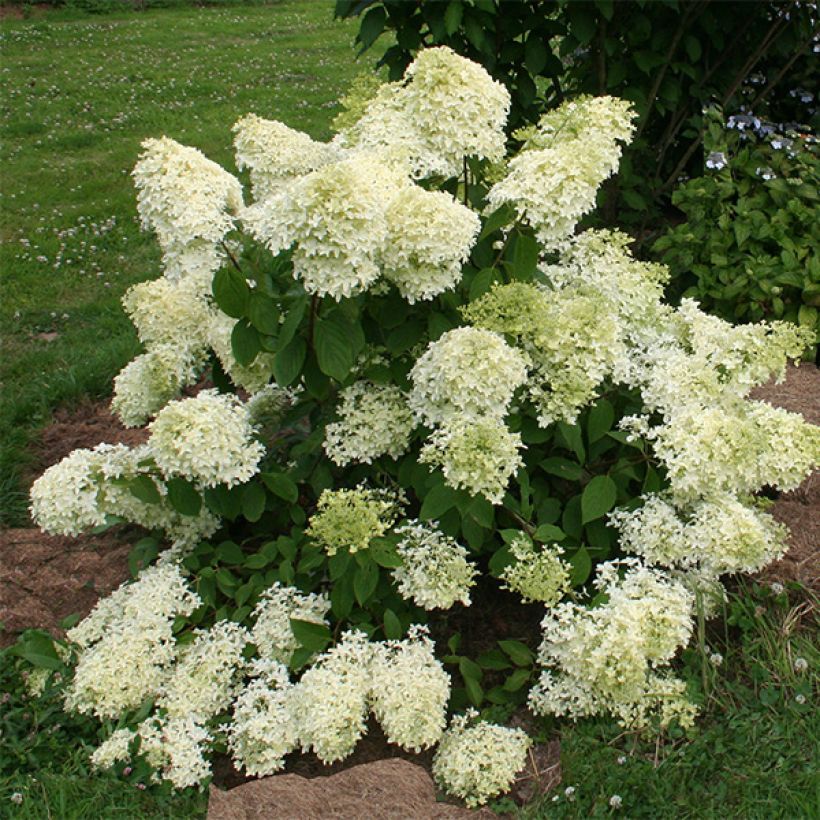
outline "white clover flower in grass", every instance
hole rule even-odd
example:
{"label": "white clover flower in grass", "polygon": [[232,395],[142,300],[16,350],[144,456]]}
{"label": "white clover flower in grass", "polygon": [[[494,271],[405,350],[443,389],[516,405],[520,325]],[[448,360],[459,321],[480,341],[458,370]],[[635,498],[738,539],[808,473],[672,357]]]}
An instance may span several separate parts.
{"label": "white clover flower in grass", "polygon": [[178,615],[188,615],[202,602],[187,586],[177,566],[164,566],[145,569],[134,584],[126,584],[98,603],[89,615],[67,634],[68,639],[79,647],[79,655],[73,678],[66,690],[65,700],[67,708],[83,713],[93,713],[102,719],[115,719],[123,712],[137,707],[148,697],[156,693],[168,679],[177,657],[177,649],[172,630],[173,620]]}
{"label": "white clover flower in grass", "polygon": [[234,225],[233,214],[243,207],[241,186],[238,180],[195,148],[183,146],[170,138],[144,140],[142,153],[132,173],[138,192],[138,211],[144,227],[155,231],[161,248],[167,277],[174,280],[193,273],[216,270],[223,258],[219,245]]}
{"label": "white clover flower in grass", "polygon": [[657,671],[671,661],[676,651],[687,643],[692,633],[693,595],[679,583],[660,572],[633,561],[609,562],[599,566],[595,584],[608,598],[596,608],[588,609],[572,603],[563,603],[548,611],[542,625],[544,637],[539,652],[539,662],[545,667],[530,694],[530,708],[537,714],[566,715],[575,718],[611,711],[627,727],[644,728],[656,718],[663,727],[673,718],[690,726],[696,709],[685,698],[685,683],[662,675]]}
{"label": "white clover flower in grass", "polygon": [[284,757],[299,746],[299,740],[293,714],[292,701],[293,685],[289,679],[287,668],[281,664],[273,663],[267,666],[264,675],[251,680],[238,695],[233,707],[233,720],[228,729],[228,745],[235,763],[250,775],[259,777],[272,774],[284,768]]}
{"label": "white clover flower in grass", "polygon": [[469,725],[477,716],[477,711],[470,709],[467,714],[454,717],[449,728],[445,733],[435,754],[432,770],[436,782],[448,793],[464,800],[471,807],[484,804],[491,798],[508,790],[517,776],[525,767],[531,740],[523,730],[510,728],[482,721]]}
{"label": "white clover flower in grass", "polygon": [[294,246],[292,258],[295,278],[301,279],[307,292],[319,295],[329,295],[338,300],[366,290],[380,275],[379,263],[388,234],[385,210],[387,204],[409,180],[373,156],[362,155],[336,162],[288,183],[264,201],[249,207],[243,213],[243,222],[251,234],[275,254]]}
{"label": "white clover flower in grass", "polygon": [[291,128],[281,122],[264,119],[254,114],[248,114],[235,123],[233,128],[237,167],[241,170],[245,168],[249,169],[254,198],[259,202],[277,191],[282,183],[293,177],[308,174],[337,159],[337,151],[330,145],[314,141],[309,135]]}
{"label": "white clover flower in grass", "polygon": [[201,724],[229,706],[241,685],[241,676],[244,666],[243,651],[250,638],[249,633],[241,626],[231,621],[222,620],[207,630],[196,630],[194,643],[179,649],[179,658],[172,672],[160,689],[157,705],[171,717],[181,718],[190,717]]}
{"label": "white clover flower in grass", "polygon": [[456,286],[462,275],[462,266],[467,260],[480,228],[479,216],[445,192],[427,191],[417,186],[407,186],[393,198],[386,210],[388,235],[382,257],[384,276],[396,285],[403,297],[411,303],[421,300],[428,300]]}
{"label": "white clover flower in grass", "polygon": [[157,345],[147,352],[136,357],[120,371],[114,380],[114,393],[111,404],[112,410],[126,427],[142,426],[172,400],[178,396],[182,388],[193,383],[197,374],[197,362],[190,358],[188,350],[170,345]]}
{"label": "white clover flower in grass", "polygon": [[326,616],[330,608],[330,602],[327,596],[322,594],[305,594],[292,587],[283,586],[277,582],[263,592],[252,614],[255,620],[251,633],[251,638],[262,658],[274,660],[282,664],[288,664],[294,652],[300,645],[293,633],[290,622],[291,618],[319,624],[327,624]]}
{"label": "white clover flower in grass", "polygon": [[390,641],[375,645],[370,666],[372,709],[383,729],[389,742],[397,744],[406,750],[418,752],[439,742],[446,726],[446,714],[450,691],[450,677],[434,654],[434,646],[425,627],[413,626],[408,632],[408,637],[401,641]]}
{"label": "white clover flower in grass", "polygon": [[532,541],[522,532],[510,544],[510,550],[515,560],[504,569],[500,576],[506,588],[518,593],[525,602],[538,601],[551,608],[570,588],[570,565],[560,557],[560,550],[554,545],[536,550]]}
{"label": "white clover flower in grass", "polygon": [[397,546],[397,551],[402,560],[401,566],[394,569],[392,575],[400,595],[426,610],[450,608],[457,602],[470,606],[470,588],[474,585],[477,569],[468,559],[467,549],[433,527],[416,521],[409,521],[394,530],[401,538]]}
{"label": "white clover flower in grass", "polygon": [[354,461],[369,463],[383,454],[395,459],[406,451],[415,423],[404,393],[395,385],[380,385],[365,381],[358,381],[340,391],[341,401],[337,409],[339,421],[328,424],[325,431],[325,451],[335,464],[344,465]]}
{"label": "white clover flower in grass", "polygon": [[508,345],[498,333],[471,327],[462,327],[446,332],[436,341],[430,343],[426,351],[416,362],[409,375],[414,385],[409,397],[409,405],[418,419],[431,426],[446,423],[453,417],[502,419],[507,413],[514,393],[527,379],[527,361],[521,353]]}
{"label": "white clover flower in grass", "polygon": [[448,485],[457,489],[463,489],[473,495],[482,495],[494,504],[501,503],[506,488],[511,478],[523,464],[520,451],[523,447],[520,434],[510,432],[504,424],[494,418],[477,420],[454,418],[444,427],[433,432],[421,451],[419,460],[440,469]]}
{"label": "white clover flower in grass", "polygon": [[292,694],[293,713],[301,746],[304,751],[314,751],[322,762],[328,764],[347,757],[365,731],[368,712],[368,697],[371,685],[370,669],[373,649],[364,632],[352,631],[344,633],[340,642],[317,659],[294,687]]}
{"label": "white clover flower in grass", "polygon": [[174,402],[163,409],[149,427],[151,434],[149,444],[158,467],[167,476],[181,476],[211,487],[221,484],[232,486],[246,481],[255,474],[264,452],[263,446],[253,438],[255,430],[250,423],[246,408],[233,396],[220,394],[215,390],[207,390],[199,393],[196,397]]}
{"label": "white clover flower in grass", "polygon": [[548,248],[559,246],[571,236],[579,219],[594,208],[597,190],[601,183],[617,169],[621,151],[618,141],[627,141],[631,133],[631,113],[627,102],[609,97],[599,97],[567,102],[543,119],[541,129],[534,134],[521,152],[510,160],[507,177],[492,186],[487,196],[488,206],[493,210],[507,203],[514,205],[519,219],[533,227],[540,242]]}
{"label": "white clover flower in grass", "polygon": [[339,549],[352,552],[367,549],[372,538],[383,536],[393,524],[399,509],[398,499],[387,491],[371,489],[361,486],[354,489],[324,490],[319,498],[316,510],[311,518],[306,534],[314,538],[332,557]]}
{"label": "white clover flower in grass", "polygon": [[234,384],[251,394],[255,394],[268,386],[273,370],[274,354],[261,350],[252,362],[242,365],[237,362],[233,352],[232,341],[232,334],[237,321],[220,311],[212,311],[206,330],[208,343],[218,358],[223,369]]}

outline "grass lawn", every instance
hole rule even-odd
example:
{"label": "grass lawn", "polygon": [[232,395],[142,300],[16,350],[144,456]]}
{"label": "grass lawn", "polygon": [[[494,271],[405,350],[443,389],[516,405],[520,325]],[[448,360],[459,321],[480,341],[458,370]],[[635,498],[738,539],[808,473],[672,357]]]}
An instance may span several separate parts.
{"label": "grass lawn", "polygon": [[[26,523],[26,499],[20,479],[26,468],[25,446],[56,406],[110,393],[112,376],[138,351],[135,335],[118,302],[129,284],[158,275],[159,253],[152,236],[140,232],[129,174],[143,138],[164,134],[202,149],[211,158],[233,169],[230,125],[247,111],[282,120],[319,138],[327,138],[335,100],[356,74],[371,68],[373,55],[356,64],[351,47],[356,23],[332,21],[332,0],[283,0],[270,6],[169,10],[75,18],[57,13],[2,24],[3,123],[1,128],[2,334],[2,438],[0,511],[4,523]],[[557,793],[523,812],[527,818],[611,816],[689,818],[816,818],[820,797],[817,767],[820,730],[816,713],[818,651],[813,639],[817,629],[804,594],[775,595],[746,586],[730,600],[726,644],[722,625],[709,642],[726,657],[718,668],[692,649],[682,663],[705,707],[693,738],[668,738],[658,744],[624,736],[607,721],[590,721],[561,731],[564,782]],[[18,671],[0,655],[0,726],[0,818],[204,818],[207,797],[197,794],[176,797],[139,790],[110,776],[90,773],[86,756],[96,740],[94,725],[62,714],[59,704],[26,700]],[[807,672],[794,669],[798,656],[808,660]],[[623,800],[619,812],[609,805],[614,794]],[[9,800],[16,792],[23,797],[19,807]]]}
{"label": "grass lawn", "polygon": [[276,5],[152,11],[70,19],[54,12],[29,21],[5,21],[2,25],[3,123],[0,127],[2,271],[0,318],[2,341],[0,427],[3,441],[0,462],[0,522],[26,524],[26,498],[19,479],[25,467],[25,447],[33,431],[46,422],[53,407],[86,396],[108,395],[114,374],[137,352],[136,336],[118,301],[129,284],[158,275],[159,252],[153,237],[140,231],[130,175],[143,139],[164,134],[201,149],[209,157],[234,171],[231,124],[248,112],[282,120],[319,138],[327,138],[336,101],[355,75],[371,68],[373,56],[356,63],[352,46],[356,23],[333,21],[331,0],[281,0]]}

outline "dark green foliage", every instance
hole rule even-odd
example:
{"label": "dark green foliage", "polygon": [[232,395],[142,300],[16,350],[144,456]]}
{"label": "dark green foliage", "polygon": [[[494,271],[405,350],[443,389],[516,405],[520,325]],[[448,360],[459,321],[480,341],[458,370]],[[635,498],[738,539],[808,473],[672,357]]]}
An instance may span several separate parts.
{"label": "dark green foliage", "polygon": [[794,133],[790,138],[779,134],[761,141],[747,131],[727,130],[720,111],[709,113],[705,151],[726,164],[682,185],[673,195],[673,203],[686,215],[686,221],[669,230],[652,248],[671,269],[677,293],[697,299],[705,309],[732,321],[755,321],[763,319],[786,319],[820,332],[818,313],[820,306],[820,214],[818,188],[820,181],[820,161],[815,140]]}
{"label": "dark green foliage", "polygon": [[[667,201],[680,173],[701,171],[702,106],[716,100],[732,111],[744,100],[759,114],[776,94],[774,116],[782,121],[802,118],[802,113],[786,92],[803,81],[811,83],[812,12],[806,4],[766,2],[704,2],[700,0],[636,0],[627,3],[610,0],[499,0],[403,2],[399,0],[336,0],[337,17],[362,16],[358,41],[365,50],[384,32],[395,32],[396,43],[387,49],[379,63],[388,66],[391,80],[398,79],[420,48],[442,44],[481,64],[512,92],[511,130],[536,120],[543,111],[578,93],[609,94],[631,100],[639,116],[636,138],[625,154],[617,180],[605,188],[605,220],[610,224],[644,226],[658,220],[657,206]],[[755,72],[764,79],[747,100],[741,95],[744,80]]]}

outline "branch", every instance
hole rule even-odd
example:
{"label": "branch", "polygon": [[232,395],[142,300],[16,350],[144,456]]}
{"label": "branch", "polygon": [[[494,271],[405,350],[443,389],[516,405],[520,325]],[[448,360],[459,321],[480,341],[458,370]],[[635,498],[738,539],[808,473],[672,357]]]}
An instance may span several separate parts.
{"label": "branch", "polygon": [[244,275],[244,274],[238,262],[224,241],[221,241],[220,244],[222,248],[229,258],[233,265],[240,274]]}

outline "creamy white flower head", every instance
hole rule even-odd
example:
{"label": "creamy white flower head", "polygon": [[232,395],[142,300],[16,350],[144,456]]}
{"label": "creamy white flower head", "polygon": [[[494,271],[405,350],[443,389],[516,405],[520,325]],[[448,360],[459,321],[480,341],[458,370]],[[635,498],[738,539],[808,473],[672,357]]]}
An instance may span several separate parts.
{"label": "creamy white flower head", "polygon": [[476,711],[471,709],[464,715],[455,716],[440,743],[433,762],[433,775],[437,783],[449,793],[462,799],[471,807],[484,804],[491,798],[509,789],[518,773],[524,769],[531,740],[523,730],[510,728],[481,721],[470,724],[478,716]]}
{"label": "creamy white flower head", "polygon": [[539,651],[539,662],[546,667],[530,694],[530,708],[537,713],[577,717],[612,712],[624,726],[643,728],[656,717],[663,726],[673,717],[690,726],[695,710],[686,700],[684,682],[660,676],[657,670],[670,662],[677,650],[688,642],[692,631],[693,594],[682,585],[663,573],[632,561],[606,563],[599,566],[595,584],[608,598],[592,610],[570,603],[559,604],[548,613],[543,623],[544,639]]}
{"label": "creamy white flower head", "polygon": [[196,397],[174,402],[164,408],[150,425],[151,436],[149,442],[157,465],[166,476],[181,476],[211,487],[220,484],[232,485],[246,481],[255,474],[264,452],[263,446],[253,439],[254,431],[245,408],[234,396],[220,394],[214,390],[206,390],[199,393]]}
{"label": "creamy white flower head", "polygon": [[243,221],[249,232],[275,254],[293,246],[294,276],[302,281],[306,291],[319,295],[329,295],[338,300],[367,289],[380,275],[379,263],[388,233],[385,210],[388,203],[409,180],[374,156],[361,155],[328,165],[306,176],[293,180],[263,202],[247,208],[243,214]]}
{"label": "creamy white flower head", "polygon": [[130,729],[122,728],[114,731],[92,754],[90,760],[95,769],[107,769],[113,767],[116,763],[130,760],[130,746],[137,733]]}
{"label": "creamy white flower head", "polygon": [[241,365],[237,362],[233,352],[232,341],[232,334],[237,321],[220,311],[212,311],[206,329],[208,343],[218,358],[223,369],[234,384],[252,394],[264,389],[270,381],[273,370],[274,354],[264,351],[259,352],[250,364]]}
{"label": "creamy white flower head", "polygon": [[399,501],[395,495],[383,490],[376,490],[361,486],[354,489],[324,490],[320,497],[306,533],[313,538],[332,556],[339,550],[348,550],[352,553],[367,548],[373,538],[383,536],[393,524],[400,507]]}
{"label": "creamy white flower head", "polygon": [[445,729],[447,704],[450,694],[450,677],[434,654],[434,646],[425,627],[412,626],[405,640],[387,642],[375,645],[370,667],[372,709],[382,727],[389,742],[397,744],[406,750],[418,752],[430,747],[439,741]]}
{"label": "creamy white flower head", "polygon": [[194,383],[201,363],[191,358],[187,349],[172,345],[164,344],[153,347],[149,352],[139,355],[123,368],[114,380],[114,394],[111,404],[112,410],[126,427],[143,426],[170,401],[178,396],[183,387]]}
{"label": "creamy white flower head", "polygon": [[364,633],[354,631],[344,633],[342,640],[322,656],[305,672],[292,693],[293,713],[303,751],[314,751],[322,762],[327,764],[346,758],[353,750],[356,743],[365,731],[371,678],[370,672],[373,649]]}
{"label": "creamy white flower head", "polygon": [[133,285],[126,293],[122,301],[126,312],[136,328],[140,339],[148,348],[160,345],[174,346],[191,359],[201,359],[207,345],[207,329],[210,318],[209,306],[203,295],[198,295],[187,280],[173,282],[163,277]]}
{"label": "creamy white flower head", "polygon": [[190,715],[170,717],[151,717],[142,722],[136,729],[141,741],[140,753],[145,756],[146,760],[157,772],[152,779],[156,782],[167,779],[177,790],[199,785],[204,780],[211,775],[211,766],[205,754],[210,748],[213,741],[212,734]]}
{"label": "creamy white flower head", "polygon": [[242,190],[238,180],[195,148],[183,146],[170,138],[144,140],[142,153],[132,173],[138,192],[138,210],[144,227],[155,231],[162,249],[167,278],[178,279],[188,274],[209,270],[213,272],[220,264],[222,255],[218,247],[234,224],[231,214],[242,208]]}
{"label": "creamy white flower head", "polygon": [[627,102],[609,97],[575,99],[565,103],[545,117],[522,151],[510,161],[508,175],[491,188],[487,196],[488,205],[493,210],[508,202],[515,207],[519,218],[534,228],[538,238],[546,247],[556,247],[571,236],[578,220],[594,208],[597,187],[617,169],[621,151],[618,141],[627,141],[632,131],[631,120],[634,116]]}
{"label": "creamy white flower head", "polygon": [[479,216],[445,192],[427,191],[417,186],[406,186],[389,204],[386,214],[389,233],[383,253],[384,276],[397,286],[402,295],[411,303],[420,300],[428,300],[454,287],[461,279],[463,265],[467,260],[480,228]]}
{"label": "creamy white flower head", "polygon": [[292,587],[283,586],[277,582],[263,592],[254,610],[255,623],[252,632],[252,639],[262,658],[271,659],[283,664],[288,664],[294,651],[299,647],[299,643],[293,633],[290,622],[291,618],[319,624],[327,624],[326,615],[330,608],[330,602],[327,596],[322,594],[305,594]]}
{"label": "creamy white flower head", "polygon": [[178,615],[188,615],[202,602],[188,587],[177,566],[166,566],[144,569],[136,582],[123,585],[106,598],[100,600],[90,614],[66,635],[80,650],[73,678],[66,690],[66,707],[82,713],[93,713],[102,718],[116,719],[123,712],[137,707],[147,697],[156,693],[169,676],[178,653],[172,630],[173,620]]}
{"label": "creamy white flower head", "polygon": [[520,452],[523,446],[520,434],[510,432],[502,422],[491,417],[472,420],[468,418],[456,418],[448,422],[446,426],[433,432],[421,451],[419,460],[442,469],[446,484],[457,489],[463,489],[473,495],[482,495],[494,504],[501,503],[509,480],[523,464]]}
{"label": "creamy white flower head", "polygon": [[392,572],[399,593],[405,598],[413,600],[415,604],[428,610],[437,609],[450,609],[457,601],[469,607],[470,601],[469,589],[475,584],[476,567],[469,561],[467,549],[433,527],[416,521],[409,521],[396,529],[396,534],[402,538],[396,547],[403,563]]}
{"label": "creamy white flower head", "polygon": [[250,638],[249,633],[241,626],[231,621],[221,620],[207,630],[196,630],[194,642],[181,649],[179,659],[171,675],[162,685],[156,705],[170,716],[179,718],[190,717],[200,723],[205,722],[230,705],[241,686],[241,676],[245,665],[242,653]]}
{"label": "creamy white flower head", "polygon": [[293,685],[289,679],[287,667],[275,663],[266,669],[266,675],[251,680],[239,694],[233,706],[233,721],[228,728],[228,743],[234,762],[250,775],[259,777],[273,774],[283,768],[285,755],[297,748],[299,742],[292,706]]}
{"label": "creamy white flower head", "polygon": [[500,577],[504,582],[505,587],[519,594],[524,602],[539,601],[550,607],[557,603],[570,588],[570,566],[560,556],[560,550],[554,545],[544,547],[536,551],[534,544],[525,534],[521,533],[510,544],[510,550],[515,560],[505,568]]}
{"label": "creamy white flower head", "polygon": [[359,380],[340,392],[341,401],[337,409],[339,421],[328,424],[325,431],[325,450],[332,461],[340,466],[355,461],[370,463],[384,454],[395,459],[406,451],[415,423],[404,393],[395,385],[381,385]]}
{"label": "creamy white flower head", "polygon": [[462,327],[447,332],[428,346],[427,350],[417,361],[410,374],[413,384],[409,399],[410,406],[418,419],[429,425],[443,424],[455,416],[461,418],[487,417],[500,420],[507,413],[515,390],[525,382],[527,375],[527,362],[523,355],[506,343],[500,334],[478,328]]}
{"label": "creamy white flower head", "polygon": [[264,199],[277,191],[283,182],[293,177],[305,175],[337,159],[337,153],[331,145],[314,141],[309,135],[291,128],[281,122],[264,119],[254,114],[249,114],[238,121],[233,127],[237,166],[240,170],[249,168],[254,197],[258,201]]}

